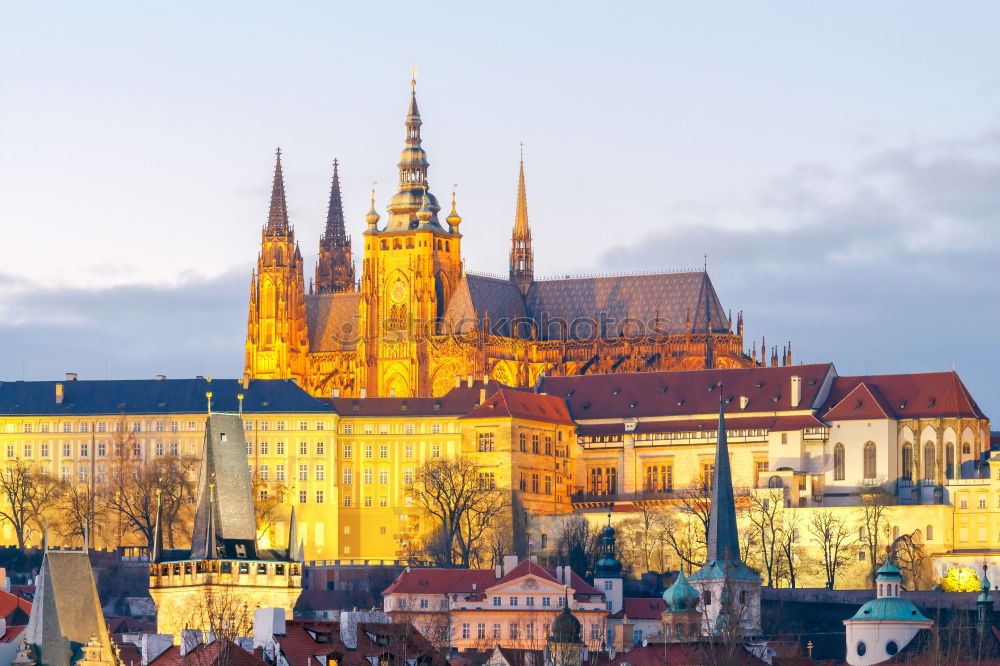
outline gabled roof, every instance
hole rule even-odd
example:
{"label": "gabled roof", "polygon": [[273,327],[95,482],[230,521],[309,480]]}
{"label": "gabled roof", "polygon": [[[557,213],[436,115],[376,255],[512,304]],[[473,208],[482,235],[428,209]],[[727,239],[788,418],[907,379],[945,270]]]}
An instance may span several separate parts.
{"label": "gabled roof", "polygon": [[378,657],[388,652],[395,654],[394,663],[404,664],[406,659],[427,658],[426,664],[444,664],[435,649],[424,636],[409,623],[393,623],[359,622],[356,626],[356,646],[349,649],[341,640],[341,622],[329,621],[315,621],[291,620],[286,622],[286,634],[277,638],[282,653],[290,666],[304,666],[321,663],[316,657],[325,657],[333,653],[341,654],[340,666],[371,666],[370,657]]}
{"label": "gabled roof", "polygon": [[571,326],[569,337],[618,337],[629,333],[621,327],[641,323],[644,333],[685,333],[689,316],[693,332],[704,332],[706,327],[706,307],[711,319],[712,331],[729,332],[730,324],[706,271],[646,274],[541,280],[533,283],[525,299],[528,315],[538,323],[540,338],[547,339],[563,337],[563,326],[556,323],[565,322]]}
{"label": "gabled roof", "polygon": [[[828,377],[834,372],[832,363],[806,365],[729,369],[718,369],[543,377],[538,391],[564,398],[574,420],[614,418],[684,416],[694,414],[712,414],[718,411],[719,395],[717,385],[722,382],[727,416],[750,412],[806,411],[819,401],[819,393]],[[798,406],[791,405],[791,379],[794,375],[801,378],[801,396]],[[747,407],[741,409],[740,396],[748,397]]]}
{"label": "gabled roof", "polygon": [[884,400],[883,406],[893,418],[963,417],[976,418],[987,418],[974,400],[956,372],[946,372],[836,377],[832,384],[829,396],[820,415],[825,420],[836,420],[829,416],[829,411],[835,408],[860,385],[864,384]]}
{"label": "gabled roof", "polygon": [[248,652],[232,641],[222,638],[207,644],[201,643],[182,657],[179,645],[173,645],[150,662],[151,666],[267,666],[266,662],[258,656]]}
{"label": "gabled roof", "polygon": [[[513,323],[524,321],[526,314],[523,297],[516,284],[509,280],[468,273],[458,283],[449,302],[444,318],[450,333],[466,333],[476,329],[485,330],[488,317],[490,333],[506,337],[513,336]],[[521,335],[526,335],[531,331],[520,331]]]}
{"label": "gabled roof", "polygon": [[[529,573],[547,578],[559,586],[554,570],[545,568],[527,560],[523,560],[504,576],[497,578],[495,569],[454,569],[432,568],[412,568],[408,571],[403,571],[390,586],[383,591],[383,595],[394,594],[484,594],[486,590],[504,582],[508,582]],[[572,572],[570,579],[570,586],[576,595],[600,595],[604,594]]]}
{"label": "gabled roof", "polygon": [[[0,590],[0,617],[4,618],[8,626],[15,624],[26,624],[27,619],[31,612],[32,603],[26,599],[1,589]],[[11,622],[12,618],[14,618],[15,622]],[[25,621],[16,621],[21,619]]]}
{"label": "gabled roof", "polygon": [[564,399],[555,396],[538,394],[506,388],[502,388],[490,396],[485,402],[460,418],[512,418],[570,425],[575,424],[570,417]]}
{"label": "gabled roof", "polygon": [[877,387],[863,381],[855,386],[848,394],[825,413],[824,418],[828,421],[851,420],[868,420],[889,419],[893,418],[894,413]]}
{"label": "gabled roof", "polygon": [[355,348],[359,334],[357,317],[360,297],[359,292],[336,292],[334,293],[313,294],[306,297],[306,312],[310,352],[331,351]]}
{"label": "gabled roof", "polygon": [[631,620],[659,620],[666,607],[665,602],[660,598],[623,598],[623,609],[609,616],[612,619],[623,619],[625,616]]}
{"label": "gabled roof", "polygon": [[[213,392],[212,405],[214,411],[237,412],[239,408],[237,394],[244,394],[243,411],[254,413],[285,412],[329,412],[329,406],[312,397],[290,380],[251,380],[246,390],[237,379],[214,379],[210,383],[205,379],[187,379],[34,381],[0,382],[0,414],[37,415],[87,415],[203,413],[207,411],[206,391]],[[56,383],[63,386],[64,396],[61,404],[56,402]]]}
{"label": "gabled roof", "polygon": [[402,398],[388,397],[366,398],[328,398],[322,400],[343,417],[360,416],[406,416],[423,417],[445,415],[460,416],[468,413],[479,405],[481,389],[485,389],[487,397],[502,388],[510,388],[493,380],[484,383],[481,379],[474,380],[470,388],[465,377],[460,386],[452,388],[445,396],[433,398]]}
{"label": "gabled roof", "polygon": [[551,583],[558,586],[561,585],[549,571],[529,559],[525,559],[520,562],[494,584],[489,587],[493,588],[504,585],[512,581],[531,575],[538,577]]}

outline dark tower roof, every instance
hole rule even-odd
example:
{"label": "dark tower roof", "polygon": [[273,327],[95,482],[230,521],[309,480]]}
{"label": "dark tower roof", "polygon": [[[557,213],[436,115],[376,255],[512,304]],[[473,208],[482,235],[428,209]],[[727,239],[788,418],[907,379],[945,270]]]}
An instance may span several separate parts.
{"label": "dark tower roof", "polygon": [[548,641],[552,643],[571,644],[579,644],[583,642],[581,636],[581,622],[570,612],[568,597],[563,606],[562,612],[554,619]]}
{"label": "dark tower roof", "polygon": [[283,236],[287,234],[289,225],[282,170],[280,147],[276,151],[276,160],[273,181],[271,199],[266,230],[267,235]]}
{"label": "dark tower roof", "polygon": [[342,204],[341,190],[339,178],[339,161],[335,159],[333,165],[333,173],[326,225],[323,238],[334,247],[343,247],[347,241]]}
{"label": "dark tower roof", "polygon": [[601,540],[601,556],[595,565],[594,578],[612,578],[621,577],[622,563],[615,557],[615,528],[610,525],[604,528]]}

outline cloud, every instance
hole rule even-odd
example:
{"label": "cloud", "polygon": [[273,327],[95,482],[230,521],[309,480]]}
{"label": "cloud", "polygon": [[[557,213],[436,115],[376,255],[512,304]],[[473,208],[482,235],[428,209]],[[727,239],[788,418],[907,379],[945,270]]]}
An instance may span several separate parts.
{"label": "cloud", "polygon": [[633,245],[614,247],[601,258],[602,267],[613,271],[689,266],[707,252],[714,284],[725,304],[746,312],[748,336],[768,335],[768,346],[792,339],[796,361],[834,361],[841,373],[950,370],[953,363],[986,413],[1000,414],[1000,389],[993,380],[998,357],[996,333],[1000,326],[1000,297],[1000,131],[980,136],[884,150],[869,155],[852,168],[840,172],[816,165],[800,166],[764,187],[755,200],[736,206],[721,206],[708,202],[686,202],[671,213],[671,224]]}
{"label": "cloud", "polygon": [[147,378],[161,372],[170,376],[238,376],[242,371],[250,271],[238,270],[214,278],[188,274],[170,286],[132,285],[95,289],[41,287],[0,274],[0,344],[5,351],[0,358],[0,379],[54,379],[69,371],[78,372],[82,378]]}

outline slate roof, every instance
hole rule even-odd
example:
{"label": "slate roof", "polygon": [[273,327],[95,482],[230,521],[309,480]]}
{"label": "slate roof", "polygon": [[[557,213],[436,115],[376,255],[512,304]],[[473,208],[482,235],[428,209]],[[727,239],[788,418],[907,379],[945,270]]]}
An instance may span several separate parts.
{"label": "slate roof", "polygon": [[[604,330],[591,330],[590,336],[601,334],[610,337],[622,335],[620,328],[626,320],[639,321],[647,325],[646,332],[653,329],[652,320],[656,318],[655,330],[664,333],[685,333],[689,314],[693,332],[704,332],[706,325],[706,307],[711,316],[712,331],[728,332],[730,324],[707,273],[697,272],[648,274],[543,280],[534,282],[525,299],[527,314],[538,322],[544,338],[558,336],[547,324],[551,320],[609,322]],[[588,337],[580,325],[578,337]]]}
{"label": "slate roof", "polygon": [[[312,397],[291,380],[251,380],[246,390],[237,379],[213,379],[210,383],[205,379],[185,379],[38,381],[0,382],[0,415],[86,415],[199,413],[207,410],[206,390],[213,392],[212,405],[214,411],[236,412],[239,408],[237,394],[244,394],[243,408],[245,412],[258,413],[287,412],[329,412],[329,406]],[[63,385],[64,397],[61,404],[56,404],[56,384]]]}
{"label": "slate roof", "polygon": [[[830,412],[862,383],[884,400],[883,408],[894,418],[966,417],[987,419],[956,372],[947,372],[837,377],[832,384],[828,398],[820,415],[825,420],[831,420]],[[848,419],[854,405],[845,403],[845,408],[835,413],[842,418]]]}
{"label": "slate roof", "polygon": [[[516,284],[509,280],[468,273],[459,282],[450,299],[444,318],[451,332],[456,333],[466,333],[476,329],[485,330],[486,318],[489,317],[490,331],[495,334],[508,337],[512,336],[512,323],[526,317],[524,298]],[[530,333],[530,329],[521,333]]]}
{"label": "slate roof", "polygon": [[484,383],[481,379],[474,381],[472,386],[463,378],[461,386],[453,388],[444,396],[427,398],[391,398],[387,397],[369,398],[327,398],[321,400],[343,416],[403,416],[408,414],[413,416],[462,415],[469,413],[479,405],[480,397],[480,389],[485,389],[487,398],[502,388],[509,390],[516,390],[492,380]]}
{"label": "slate roof", "polygon": [[360,297],[359,292],[338,292],[336,293],[315,294],[306,296],[306,314],[309,337],[309,348],[311,352],[339,350],[343,348],[352,349],[356,346],[358,331],[358,308]]}
{"label": "slate roof", "polygon": [[[727,414],[727,432],[734,436],[734,431],[743,430],[795,431],[807,428],[827,427],[825,423],[810,415],[803,415],[772,417],[757,417],[739,418],[739,414]],[[641,421],[632,432],[639,434],[670,433],[679,432],[696,432],[715,433],[717,429],[717,419],[686,419],[666,421]],[[625,430],[625,423],[601,423],[585,424],[577,426],[577,434],[582,436],[623,434]]]}
{"label": "slate roof", "polygon": [[501,388],[495,392],[482,404],[460,418],[489,418],[506,417],[561,424],[573,425],[574,423],[570,417],[564,400],[555,396],[537,394],[506,388]]}
{"label": "slate roof", "polygon": [[[717,383],[722,382],[727,417],[744,412],[776,412],[809,409],[819,401],[820,391],[825,381],[835,371],[831,363],[806,365],[732,369],[713,369],[594,375],[552,376],[542,378],[538,391],[565,398],[573,420],[614,418],[684,416],[695,414],[712,414],[718,411],[719,397]],[[791,407],[791,376],[801,376],[801,398],[798,407]],[[747,396],[749,400],[745,409],[740,408],[739,396]]]}

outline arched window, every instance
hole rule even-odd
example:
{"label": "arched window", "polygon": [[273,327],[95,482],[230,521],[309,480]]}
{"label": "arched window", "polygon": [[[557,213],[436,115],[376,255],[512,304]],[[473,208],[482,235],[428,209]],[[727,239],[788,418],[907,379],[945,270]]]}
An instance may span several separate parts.
{"label": "arched window", "polygon": [[913,462],[913,448],[911,443],[908,442],[903,444],[902,453],[901,478],[908,480],[912,480]]}
{"label": "arched window", "polygon": [[768,482],[768,488],[782,488],[783,486],[782,480],[780,476],[771,476]]}
{"label": "arched window", "polygon": [[833,458],[834,462],[834,481],[843,481],[845,478],[845,451],[843,443],[837,443],[834,448],[834,454]]}
{"label": "arched window", "polygon": [[948,479],[955,479],[955,451],[954,444],[949,442],[946,446],[945,474]]}
{"label": "arched window", "polygon": [[966,442],[967,443],[963,443],[962,448],[962,452],[963,456],[970,455],[971,453],[971,448],[970,444]]}
{"label": "arched window", "polygon": [[926,536],[926,540],[929,541],[933,540],[933,526],[931,525],[927,525],[925,532]]}
{"label": "arched window", "polygon": [[928,481],[933,481],[935,477],[935,471],[936,455],[934,443],[929,441],[924,444],[924,479]]}
{"label": "arched window", "polygon": [[863,454],[863,459],[864,479],[875,479],[877,471],[876,462],[876,445],[870,441],[864,445]]}

